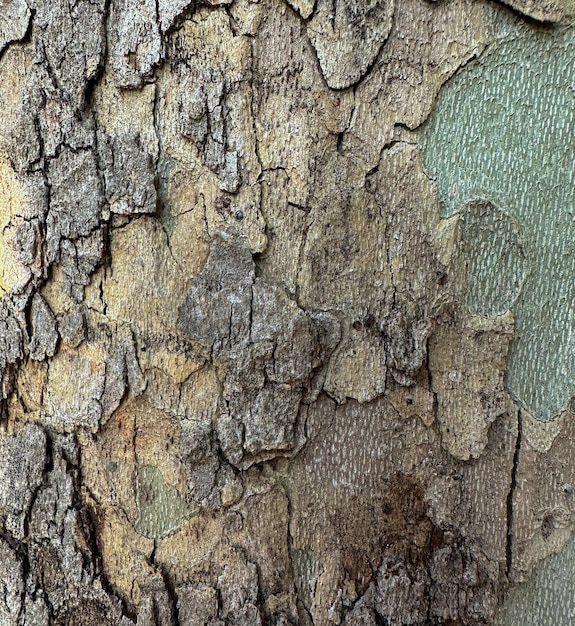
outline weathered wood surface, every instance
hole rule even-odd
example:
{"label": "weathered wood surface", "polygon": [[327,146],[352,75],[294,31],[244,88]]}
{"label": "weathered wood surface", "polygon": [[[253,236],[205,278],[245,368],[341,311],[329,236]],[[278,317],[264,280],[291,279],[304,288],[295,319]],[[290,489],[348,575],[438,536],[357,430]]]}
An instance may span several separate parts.
{"label": "weathered wood surface", "polygon": [[[570,569],[541,569],[496,617],[510,587],[530,577],[540,560],[567,544],[575,524],[572,395],[572,262],[572,86],[575,73],[571,0],[489,2],[477,0],[321,0],[89,1],[7,0],[0,8],[0,625],[341,625],[508,624],[522,616],[541,590],[544,607],[563,600]],[[515,166],[529,151],[544,133],[532,168]],[[502,126],[511,139],[497,149],[489,132]],[[573,617],[569,607],[550,613],[567,625]],[[523,198],[534,187],[542,198]]]}

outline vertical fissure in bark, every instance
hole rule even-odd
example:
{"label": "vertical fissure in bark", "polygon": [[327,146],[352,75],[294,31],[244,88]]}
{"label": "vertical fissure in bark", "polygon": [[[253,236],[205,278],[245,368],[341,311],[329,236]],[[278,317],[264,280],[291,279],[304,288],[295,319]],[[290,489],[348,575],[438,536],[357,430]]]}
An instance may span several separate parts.
{"label": "vertical fissure in bark", "polygon": [[439,421],[439,404],[437,392],[434,390],[432,369],[429,362],[430,348],[429,344],[432,333],[430,335],[426,341],[426,348],[424,366],[427,373],[427,383],[429,392],[432,394],[432,405],[431,409],[435,427],[438,427]]}
{"label": "vertical fissure in bark", "polygon": [[[160,574],[162,578],[166,591],[171,610],[173,622],[173,626],[181,626],[178,608],[178,597],[173,579],[166,570],[166,569],[159,565],[153,561],[154,566]],[[153,556],[155,559],[155,553],[158,541],[154,540],[154,552]],[[162,625],[161,618],[157,625]]]}
{"label": "vertical fissure in bark", "polygon": [[507,498],[507,530],[506,553],[506,576],[509,578],[512,566],[513,556],[513,530],[514,508],[514,498],[517,486],[517,481],[518,469],[520,458],[520,451],[522,440],[522,414],[520,409],[517,414],[517,435],[511,475],[511,483]]}

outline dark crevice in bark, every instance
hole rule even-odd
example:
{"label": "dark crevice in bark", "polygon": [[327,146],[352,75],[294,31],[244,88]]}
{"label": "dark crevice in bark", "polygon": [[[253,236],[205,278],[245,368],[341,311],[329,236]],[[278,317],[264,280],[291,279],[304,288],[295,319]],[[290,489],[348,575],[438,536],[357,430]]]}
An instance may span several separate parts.
{"label": "dark crevice in bark", "polygon": [[[35,114],[33,118],[34,129],[36,136],[35,138],[38,142],[38,156],[37,160],[30,162],[28,166],[28,172],[40,171],[42,175],[46,188],[47,197],[46,200],[46,217],[48,213],[50,204],[49,185],[47,170],[47,166],[45,154],[45,145],[44,138],[42,134],[41,123],[38,114]],[[12,165],[15,169],[15,165],[13,162]]]}
{"label": "dark crevice in bark", "polygon": [[[167,194],[167,179],[165,187],[161,181],[160,165],[164,152],[162,144],[162,137],[159,126],[158,95],[158,86],[156,82],[154,85],[154,100],[152,110],[154,132],[156,136],[157,146],[158,150],[157,155],[153,164],[154,170],[154,186],[156,197],[155,211],[154,216],[160,218],[163,212],[165,208],[164,201]],[[170,239],[167,230],[166,232],[168,240]],[[160,219],[160,223],[163,225],[163,221]]]}
{"label": "dark crevice in bark", "polygon": [[[103,47],[102,56],[99,62],[94,75],[86,81],[83,98],[83,102],[81,106],[80,113],[89,113],[93,111],[95,107],[94,97],[98,86],[105,70],[107,50],[107,40],[105,32],[105,26],[103,26]],[[105,4],[103,19],[106,25],[109,8],[109,0]],[[95,139],[95,147],[97,150],[97,139]],[[95,131],[97,128],[97,123],[95,119]]]}
{"label": "dark crevice in bark", "polygon": [[376,626],[389,626],[388,622],[381,617],[377,612],[378,611],[374,611],[374,617]]}
{"label": "dark crevice in bark", "polygon": [[[414,135],[415,132],[425,124],[428,118],[426,118],[422,124],[413,127],[401,122],[395,122],[393,129],[393,138],[382,146],[379,157],[378,164],[366,173],[366,179],[369,175],[377,172],[381,161],[385,152],[391,149],[398,144],[418,145],[417,139]],[[435,179],[431,177],[423,170],[427,178],[431,181],[435,182]],[[401,137],[402,134],[407,134],[408,136]]]}
{"label": "dark crevice in bark", "polygon": [[224,5],[223,7],[228,17],[229,27],[234,37],[242,36],[238,27],[237,21],[232,14],[230,9],[230,5]]}
{"label": "dark crevice in bark", "polygon": [[[401,122],[395,122],[394,125],[394,133],[396,134],[399,132],[403,131],[411,133],[414,129],[416,127],[410,127],[407,123]],[[412,143],[416,143],[415,141]]]}
{"label": "dark crevice in bark", "polygon": [[[154,562],[154,566],[160,574],[163,580],[170,604],[171,604],[171,610],[173,621],[173,626],[181,626],[180,623],[178,608],[178,597],[173,579],[165,569]],[[156,549],[157,541],[154,539],[154,554]],[[161,622],[157,623],[161,625]]]}
{"label": "dark crevice in bark", "polygon": [[305,21],[303,22],[308,22],[312,20],[317,10],[317,7],[319,0],[314,0],[314,3],[311,11],[309,16],[303,20]]}
{"label": "dark crevice in bark", "polygon": [[343,154],[343,148],[344,132],[337,133],[336,149],[339,154]]}
{"label": "dark crevice in bark", "polygon": [[160,26],[160,13],[159,0],[155,0],[154,5],[155,10],[154,21],[157,26],[158,24],[158,33],[160,41],[160,48],[158,61],[153,65],[150,77],[144,77],[143,84],[152,84],[156,85],[158,77],[158,72],[164,64],[166,56],[166,40]]}
{"label": "dark crevice in bark", "polygon": [[[397,305],[397,282],[394,274],[390,246],[389,244],[390,238],[389,228],[390,224],[390,217],[387,213],[386,208],[378,205],[380,210],[380,215],[385,219],[384,232],[384,239],[387,244],[386,247],[386,258],[389,269],[391,282],[391,290],[392,292],[390,302],[390,310],[392,311],[396,309]],[[387,300],[387,292],[385,295]]]}
{"label": "dark crevice in bark", "polygon": [[434,426],[439,427],[439,408],[438,395],[433,386],[433,373],[431,369],[429,361],[430,357],[430,352],[429,345],[432,334],[433,336],[433,331],[432,331],[426,341],[426,351],[425,360],[422,366],[427,371],[427,383],[429,392],[433,394],[432,413],[434,421]]}
{"label": "dark crevice in bark", "polygon": [[346,130],[348,130],[352,125],[357,108],[357,95],[358,85],[356,84],[351,87],[353,97],[353,101],[351,110],[349,114]]}
{"label": "dark crevice in bark", "polygon": [[522,440],[522,413],[519,409],[517,423],[517,435],[514,454],[510,488],[507,497],[507,530],[506,553],[506,575],[509,580],[512,566],[513,554],[513,532],[514,510],[514,498],[517,486],[517,478],[520,459],[520,451]]}

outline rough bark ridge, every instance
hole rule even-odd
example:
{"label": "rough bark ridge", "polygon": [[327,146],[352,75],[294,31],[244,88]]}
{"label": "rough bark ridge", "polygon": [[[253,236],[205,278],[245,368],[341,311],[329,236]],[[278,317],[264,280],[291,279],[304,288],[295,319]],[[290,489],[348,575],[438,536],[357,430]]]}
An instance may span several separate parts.
{"label": "rough bark ridge", "polygon": [[[542,424],[506,387],[507,354],[514,344],[514,296],[490,309],[473,307],[474,273],[484,269],[481,255],[495,234],[520,256],[525,248],[516,222],[486,194],[445,215],[441,174],[421,154],[430,145],[424,130],[441,88],[510,41],[570,31],[572,1],[509,0],[512,10],[489,0],[317,0],[76,0],[7,0],[0,8],[0,558],[0,624],[21,625],[358,625],[490,624],[508,586],[527,577],[541,558],[560,549],[572,534],[575,467],[570,454],[571,412]],[[508,292],[519,292],[522,273],[507,264]]]}

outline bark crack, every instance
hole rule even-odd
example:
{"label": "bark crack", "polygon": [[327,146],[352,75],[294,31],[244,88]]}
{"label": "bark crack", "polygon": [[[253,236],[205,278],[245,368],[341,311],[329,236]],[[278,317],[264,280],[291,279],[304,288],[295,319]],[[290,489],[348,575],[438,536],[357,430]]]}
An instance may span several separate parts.
{"label": "bark crack", "polygon": [[509,580],[512,567],[513,553],[513,540],[514,504],[514,498],[517,487],[517,478],[520,459],[520,451],[522,440],[522,413],[519,409],[517,421],[517,435],[513,460],[513,464],[511,474],[511,482],[509,491],[507,497],[507,530],[506,553],[506,575]]}

